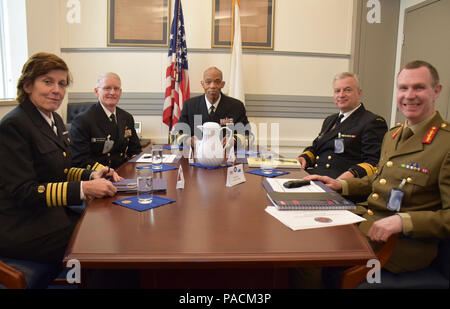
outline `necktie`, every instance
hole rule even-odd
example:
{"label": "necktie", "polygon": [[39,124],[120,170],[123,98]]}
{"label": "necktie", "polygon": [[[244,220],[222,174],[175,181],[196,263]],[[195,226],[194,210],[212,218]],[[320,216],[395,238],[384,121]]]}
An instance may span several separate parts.
{"label": "necktie", "polygon": [[52,120],[52,124],[51,125],[53,130],[56,135],[58,135],[58,133],[56,125]]}
{"label": "necktie", "polygon": [[210,110],[209,108],[209,112],[210,118],[214,118],[215,114],[215,109],[214,105],[211,105]]}
{"label": "necktie", "polygon": [[404,142],[414,134],[412,130],[408,127],[404,127],[403,130],[401,138],[401,142],[403,143]]}
{"label": "necktie", "polygon": [[334,124],[331,129],[332,130],[341,124],[341,121],[344,116],[343,114],[340,114],[337,118],[335,122],[334,123]]}
{"label": "necktie", "polygon": [[110,115],[110,119],[112,126],[112,131],[111,133],[113,141],[118,139],[118,126],[115,115],[113,114]]}
{"label": "necktie", "polygon": [[115,115],[113,114],[111,114],[110,116],[110,120],[115,126],[117,124]]}

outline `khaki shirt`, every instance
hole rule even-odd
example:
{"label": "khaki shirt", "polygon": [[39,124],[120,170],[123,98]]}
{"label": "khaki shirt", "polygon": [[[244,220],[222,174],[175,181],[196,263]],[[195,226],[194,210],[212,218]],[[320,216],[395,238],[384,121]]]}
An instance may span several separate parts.
{"label": "khaki shirt", "polygon": [[343,195],[356,196],[369,195],[367,202],[367,211],[363,216],[368,220],[360,224],[360,229],[366,234],[374,221],[398,213],[387,209],[386,204],[392,188],[398,188],[401,182],[405,180],[403,188],[405,192],[401,208],[399,212],[403,219],[403,231],[395,251],[385,268],[394,272],[410,271],[428,266],[437,254],[438,238],[450,238],[450,126],[436,111],[431,117],[413,128],[414,135],[405,141],[401,141],[404,125],[394,126],[384,137],[379,164],[375,174],[361,179],[348,179],[343,187]]}

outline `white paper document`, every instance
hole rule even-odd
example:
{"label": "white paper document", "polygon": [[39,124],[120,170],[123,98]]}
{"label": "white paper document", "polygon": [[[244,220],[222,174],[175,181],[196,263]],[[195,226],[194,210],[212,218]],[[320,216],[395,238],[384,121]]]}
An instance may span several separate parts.
{"label": "white paper document", "polygon": [[300,230],[345,225],[366,221],[367,220],[347,210],[335,210],[315,211],[311,210],[299,211],[279,211],[273,206],[267,206],[265,211],[293,230]]}
{"label": "white paper document", "polygon": [[[136,161],[138,163],[152,163],[152,155],[147,153],[143,153]],[[163,163],[172,163],[174,162],[176,158],[176,154],[164,154],[163,157]]]}
{"label": "white paper document", "polygon": [[291,180],[299,180],[297,179],[267,178],[266,179],[267,181],[275,192],[324,192],[326,191],[319,186],[314,182],[312,180],[310,185],[309,185],[297,188],[286,188],[283,186],[283,182],[284,183]]}

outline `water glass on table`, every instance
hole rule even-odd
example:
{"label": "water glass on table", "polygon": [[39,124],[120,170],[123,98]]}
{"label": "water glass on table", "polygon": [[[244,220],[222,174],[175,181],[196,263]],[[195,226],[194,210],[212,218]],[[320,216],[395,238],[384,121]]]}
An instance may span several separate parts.
{"label": "water glass on table", "polygon": [[163,157],[163,147],[160,145],[155,145],[153,146],[152,147],[152,163],[153,169],[158,170],[162,169]]}
{"label": "water glass on table", "polygon": [[274,154],[270,152],[265,152],[261,153],[261,169],[263,174],[267,174],[268,175],[273,173],[273,169],[275,164],[274,159]]}
{"label": "water glass on table", "polygon": [[153,170],[149,166],[145,167],[136,167],[137,188],[137,192],[138,202],[141,204],[150,204],[153,199]]}

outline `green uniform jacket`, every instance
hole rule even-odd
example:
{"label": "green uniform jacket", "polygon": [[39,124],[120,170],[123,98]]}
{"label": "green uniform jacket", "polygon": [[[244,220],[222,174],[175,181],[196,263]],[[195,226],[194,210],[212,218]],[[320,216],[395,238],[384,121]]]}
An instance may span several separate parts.
{"label": "green uniform jacket", "polygon": [[386,205],[391,188],[398,188],[403,179],[407,181],[403,188],[405,195],[399,212],[403,219],[403,232],[400,236],[397,246],[391,258],[384,267],[393,272],[411,271],[428,266],[437,254],[437,246],[439,238],[450,238],[450,127],[437,111],[431,118],[416,126],[414,135],[404,142],[399,143],[404,127],[399,125],[387,132],[383,141],[380,159],[377,171],[374,175],[358,179],[347,180],[349,196],[369,195],[367,202],[368,211],[363,216],[368,220],[360,224],[360,230],[366,234],[373,222],[379,219],[396,214],[396,212],[388,210]]}

